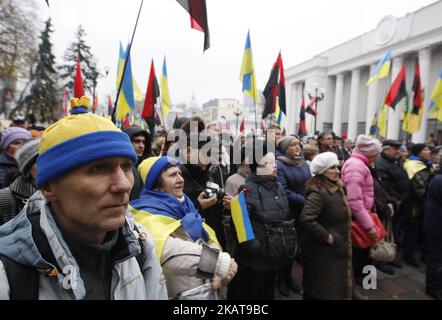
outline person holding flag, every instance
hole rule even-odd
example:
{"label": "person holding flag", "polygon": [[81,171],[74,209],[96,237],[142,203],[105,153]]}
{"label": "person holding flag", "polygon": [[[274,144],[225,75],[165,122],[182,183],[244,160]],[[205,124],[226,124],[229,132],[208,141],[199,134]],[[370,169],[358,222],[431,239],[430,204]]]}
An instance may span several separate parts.
{"label": "person holding flag", "polygon": [[[232,300],[273,300],[274,296],[277,271],[295,256],[297,249],[296,234],[287,196],[282,186],[276,179],[276,162],[275,155],[265,141],[255,137],[252,150],[247,151],[247,158],[250,164],[251,174],[246,177],[246,182],[243,189],[241,205],[237,206],[237,213],[232,203],[232,216],[235,222],[235,213],[238,221],[243,223],[234,224],[238,235],[238,241],[235,252],[234,257],[238,264],[238,274],[229,285],[227,299]],[[278,235],[274,230],[281,230]],[[279,234],[279,240],[275,239]]]}

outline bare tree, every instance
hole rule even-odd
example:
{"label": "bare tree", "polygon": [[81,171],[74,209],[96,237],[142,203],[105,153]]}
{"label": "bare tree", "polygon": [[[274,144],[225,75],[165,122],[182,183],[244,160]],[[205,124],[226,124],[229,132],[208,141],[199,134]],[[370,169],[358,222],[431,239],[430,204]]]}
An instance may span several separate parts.
{"label": "bare tree", "polygon": [[0,91],[0,113],[6,113],[6,103],[14,98],[17,92],[17,82],[21,79],[25,79],[29,77],[29,70],[36,56],[36,24],[35,13],[37,9],[34,0],[0,0]]}

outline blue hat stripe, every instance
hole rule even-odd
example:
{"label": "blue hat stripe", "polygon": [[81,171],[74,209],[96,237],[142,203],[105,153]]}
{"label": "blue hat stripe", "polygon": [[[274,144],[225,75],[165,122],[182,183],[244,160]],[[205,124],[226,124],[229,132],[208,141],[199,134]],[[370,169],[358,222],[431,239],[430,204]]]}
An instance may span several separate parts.
{"label": "blue hat stripe", "polygon": [[39,190],[43,184],[50,182],[74,169],[86,164],[105,158],[114,157],[126,157],[131,159],[136,162],[138,158],[130,141],[129,137],[125,133],[117,131],[97,131],[70,139],[58,144],[39,155],[37,162],[37,171],[36,186]]}
{"label": "blue hat stripe", "polygon": [[162,170],[168,166],[169,164],[178,165],[179,161],[175,159],[167,156],[163,156],[158,159],[152,166],[148,172],[146,178],[146,182],[145,184],[147,189],[152,190],[160,175]]}

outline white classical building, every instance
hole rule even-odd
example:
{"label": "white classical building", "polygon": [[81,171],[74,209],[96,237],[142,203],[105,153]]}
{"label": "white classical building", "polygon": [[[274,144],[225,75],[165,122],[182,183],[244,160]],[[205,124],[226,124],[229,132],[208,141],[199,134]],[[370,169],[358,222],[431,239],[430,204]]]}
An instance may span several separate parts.
{"label": "white classical building", "polygon": [[[423,123],[419,132],[414,133],[412,138],[414,142],[423,142],[433,132],[437,141],[442,142],[442,125],[428,115],[429,98],[442,69],[442,1],[439,1],[399,18],[390,15],[382,19],[375,29],[315,56],[309,60],[285,70],[287,99],[289,107],[285,126],[289,134],[296,133],[302,96],[309,102],[308,93],[314,94],[316,86],[325,90],[325,99],[318,103],[317,131],[333,130],[338,135],[347,134],[348,138],[353,139],[359,134],[368,133],[374,115],[383,103],[390,85],[404,64],[406,68],[406,81],[407,91],[411,91],[415,68],[416,57],[420,63],[422,87],[425,91],[425,99]],[[393,61],[389,77],[366,86],[370,74],[389,49],[392,49]],[[404,100],[397,105],[395,112],[389,107],[387,137],[396,139],[403,138],[404,134],[401,129],[401,117],[404,107]],[[314,118],[307,113],[306,120],[309,133],[313,134]]]}

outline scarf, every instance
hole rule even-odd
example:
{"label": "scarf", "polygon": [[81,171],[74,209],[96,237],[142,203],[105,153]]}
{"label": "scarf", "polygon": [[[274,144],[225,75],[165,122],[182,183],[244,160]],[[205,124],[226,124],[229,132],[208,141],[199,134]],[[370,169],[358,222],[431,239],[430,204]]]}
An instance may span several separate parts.
{"label": "scarf", "polygon": [[304,159],[302,155],[293,156],[291,155],[285,154],[285,155],[277,157],[277,159],[288,165],[294,166],[297,167],[301,166],[304,162]]}
{"label": "scarf", "polygon": [[415,160],[420,161],[426,165],[427,167],[431,169],[433,165],[431,161],[425,160],[420,157],[412,155],[409,158],[409,160]]}
{"label": "scarf", "polygon": [[202,238],[206,241],[209,239],[208,234],[204,228],[202,218],[200,214],[188,196],[184,195],[184,201],[180,202],[177,198],[170,194],[165,192],[152,191],[144,188],[139,199],[131,201],[130,205],[138,210],[143,210],[153,214],[166,216],[180,221],[183,228],[189,235],[194,242]]}

